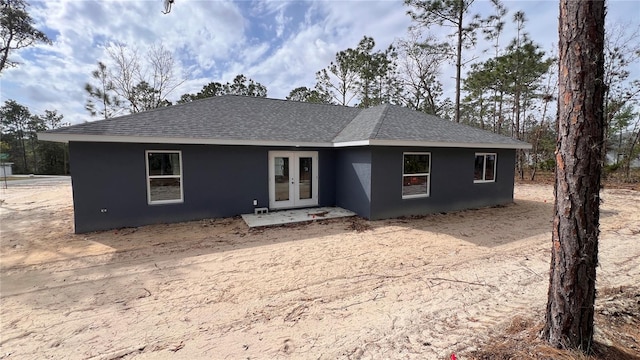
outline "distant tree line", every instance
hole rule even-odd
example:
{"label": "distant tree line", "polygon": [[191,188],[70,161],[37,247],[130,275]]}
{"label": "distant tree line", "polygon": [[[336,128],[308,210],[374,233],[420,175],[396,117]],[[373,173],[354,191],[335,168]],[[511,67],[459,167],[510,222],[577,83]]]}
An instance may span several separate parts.
{"label": "distant tree line", "polygon": [[19,174],[69,174],[68,155],[68,144],[38,141],[36,133],[69,125],[63,122],[63,116],[56,111],[45,110],[44,114],[32,114],[29,109],[13,100],[7,100],[0,109],[0,123],[2,127],[0,134],[0,153],[9,156],[1,156],[3,162],[13,162],[13,172]]}
{"label": "distant tree line", "polygon": [[265,86],[251,79],[246,78],[244,75],[240,74],[235,77],[232,83],[228,82],[224,84],[217,82],[212,82],[203,86],[202,90],[194,94],[183,94],[177,102],[178,103],[185,103],[200,99],[216,96],[227,95],[235,95],[261,97],[267,97],[267,90]]}

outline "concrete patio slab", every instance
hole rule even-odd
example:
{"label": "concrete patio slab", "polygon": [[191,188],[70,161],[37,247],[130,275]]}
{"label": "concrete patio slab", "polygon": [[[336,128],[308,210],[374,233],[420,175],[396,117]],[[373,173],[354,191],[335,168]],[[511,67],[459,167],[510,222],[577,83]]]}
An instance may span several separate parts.
{"label": "concrete patio slab", "polygon": [[326,219],[338,218],[355,216],[356,213],[337,207],[320,207],[318,208],[297,209],[289,210],[285,210],[270,212],[266,214],[246,214],[240,215],[250,228],[271,226],[312,221]]}

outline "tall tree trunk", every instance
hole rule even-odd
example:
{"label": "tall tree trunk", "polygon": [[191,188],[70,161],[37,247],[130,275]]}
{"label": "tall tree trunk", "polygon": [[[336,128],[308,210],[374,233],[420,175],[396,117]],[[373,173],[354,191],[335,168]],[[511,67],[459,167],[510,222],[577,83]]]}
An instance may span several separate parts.
{"label": "tall tree trunk", "polygon": [[457,31],[458,40],[457,38],[456,61],[456,83],[455,106],[455,119],[456,123],[460,123],[460,100],[461,78],[462,56],[462,48],[464,37],[463,19],[465,10],[464,9],[464,4],[460,4],[459,7],[460,7],[458,15],[457,23],[458,27]]}
{"label": "tall tree trunk", "polygon": [[[516,86],[514,97],[514,107],[515,129],[515,138],[521,141],[520,128],[520,115],[521,109],[520,102],[521,94],[518,83]],[[518,174],[521,181],[524,177],[523,151],[524,150],[517,149],[516,152]],[[516,78],[516,82],[518,81]]]}
{"label": "tall tree trunk", "polygon": [[485,129],[484,117],[485,113],[484,115],[485,110],[484,107],[483,95],[481,94],[480,93],[479,106],[480,106],[479,111],[480,117],[479,115],[480,127],[481,129]]}
{"label": "tall tree trunk", "polygon": [[631,181],[630,172],[630,166],[633,159],[633,154],[634,156],[636,146],[640,140],[640,130],[637,128],[640,124],[640,119],[636,124],[632,132],[631,139],[629,139],[629,144],[624,158],[625,164],[624,168],[626,181],[629,182]]}
{"label": "tall tree trunk", "polygon": [[3,50],[2,48],[0,59],[0,72],[5,68],[6,62],[8,58],[10,48],[9,44],[10,45],[13,40],[14,34],[12,31],[10,31],[8,39],[6,39],[5,45],[6,45]]}
{"label": "tall tree trunk", "polygon": [[521,140],[520,131],[520,119],[521,107],[520,100],[521,96],[520,89],[516,88],[514,96],[514,107],[515,129],[515,135],[514,137],[519,140]]}
{"label": "tall tree trunk", "polygon": [[24,173],[29,173],[28,169],[27,160],[27,155],[26,146],[24,138],[24,132],[21,127],[18,132],[20,144],[21,146],[23,165]]}
{"label": "tall tree trunk", "polygon": [[561,0],[559,23],[559,100],[558,104],[559,122],[556,156],[555,207],[552,236],[552,254],[546,320],[543,335],[550,344],[558,348],[577,349],[588,352],[592,344],[598,243],[600,174],[602,169],[601,147],[603,143],[603,96],[604,92],[603,79],[604,70],[603,55],[605,7],[604,1],[587,1]]}
{"label": "tall tree trunk", "polygon": [[37,149],[36,144],[37,146],[37,140],[33,139],[30,140],[31,145],[31,149],[33,154],[33,165],[32,172],[35,174],[39,173],[38,172],[38,164]]}
{"label": "tall tree trunk", "polygon": [[63,156],[63,164],[64,162],[63,169],[63,173],[64,175],[68,175],[69,174],[68,163],[68,144],[62,144]]}
{"label": "tall tree trunk", "polygon": [[501,90],[500,95],[499,101],[498,116],[498,121],[495,133],[501,134],[502,132],[502,126],[504,121],[503,114],[504,93]]}

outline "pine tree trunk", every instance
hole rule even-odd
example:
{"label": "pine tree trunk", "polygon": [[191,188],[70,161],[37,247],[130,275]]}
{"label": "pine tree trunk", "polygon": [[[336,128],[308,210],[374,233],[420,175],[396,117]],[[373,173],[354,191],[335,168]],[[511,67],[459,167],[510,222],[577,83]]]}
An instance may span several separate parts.
{"label": "pine tree trunk", "polygon": [[601,147],[603,143],[603,93],[603,52],[605,7],[603,1],[588,1],[560,0],[559,51],[559,126],[556,156],[555,211],[552,235],[552,255],[544,337],[555,347],[590,351],[593,339],[593,328],[597,256],[598,248],[601,157]]}
{"label": "pine tree trunk", "polygon": [[464,39],[463,19],[464,17],[464,8],[463,4],[459,4],[460,9],[459,10],[457,21],[457,36],[456,61],[456,83],[455,106],[455,122],[458,123],[460,122],[460,103],[461,81],[462,54],[462,46]]}

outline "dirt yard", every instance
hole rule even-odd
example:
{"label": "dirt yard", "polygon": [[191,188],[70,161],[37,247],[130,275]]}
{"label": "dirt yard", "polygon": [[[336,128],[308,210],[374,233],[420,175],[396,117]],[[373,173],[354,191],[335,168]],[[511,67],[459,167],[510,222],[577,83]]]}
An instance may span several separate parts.
{"label": "dirt yard", "polygon": [[[546,302],[553,195],[551,186],[517,184],[514,205],[422,217],[371,222],[353,218],[250,231],[240,218],[159,225],[79,235],[73,235],[71,188],[67,181],[14,184],[0,191],[1,241],[0,287],[1,311],[0,358],[141,359],[279,359],[389,358],[446,359],[454,352],[463,360],[492,334],[509,325],[513,318],[542,316]],[[603,190],[598,288],[636,287],[640,282],[640,191],[614,190]],[[597,332],[600,341],[612,341],[602,332]],[[640,357],[640,341],[634,345]]]}

